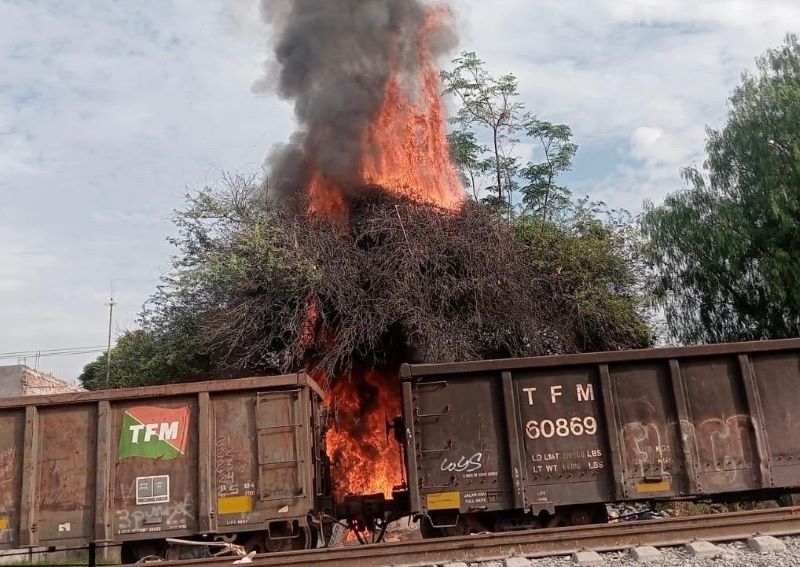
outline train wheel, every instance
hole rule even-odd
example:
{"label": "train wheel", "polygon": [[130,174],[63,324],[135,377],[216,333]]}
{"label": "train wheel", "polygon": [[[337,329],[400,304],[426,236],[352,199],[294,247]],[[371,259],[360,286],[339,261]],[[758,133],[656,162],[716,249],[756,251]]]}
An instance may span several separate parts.
{"label": "train wheel", "polygon": [[573,526],[578,526],[599,523],[608,523],[608,515],[605,505],[601,504],[591,505],[579,506],[556,510],[556,514],[546,523],[546,527]]}
{"label": "train wheel", "polygon": [[442,528],[443,535],[446,537],[468,535],[482,533],[489,531],[488,527],[485,524],[479,517],[473,514],[464,514],[459,518],[456,526]]}
{"label": "train wheel", "polygon": [[121,555],[122,564],[146,563],[152,561],[157,561],[166,559],[168,550],[167,546],[161,542],[130,542],[122,544]]}
{"label": "train wheel", "polygon": [[267,553],[273,553],[296,550],[309,549],[316,544],[316,532],[308,527],[302,527],[298,529],[296,537],[284,538],[269,538],[269,532],[260,532],[249,539],[245,544],[246,551],[255,551],[260,554]]}
{"label": "train wheel", "polygon": [[[433,526],[429,517],[425,517],[420,520],[420,531],[423,538],[448,537],[469,535],[489,531],[484,522],[477,516],[473,514],[464,514],[456,517],[455,525],[436,527]],[[450,523],[449,519],[441,519],[442,524]]]}
{"label": "train wheel", "polygon": [[443,535],[440,529],[435,527],[431,523],[430,518],[426,517],[422,517],[419,521],[419,526],[421,535],[423,539],[430,539],[444,536]]}

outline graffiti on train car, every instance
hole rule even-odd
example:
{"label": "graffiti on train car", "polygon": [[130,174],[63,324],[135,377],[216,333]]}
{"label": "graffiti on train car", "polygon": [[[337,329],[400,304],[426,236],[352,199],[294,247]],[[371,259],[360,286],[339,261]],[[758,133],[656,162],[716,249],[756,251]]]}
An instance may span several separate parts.
{"label": "graffiti on train car", "polygon": [[16,479],[14,473],[16,469],[17,457],[17,447],[9,447],[0,451],[0,506],[2,506],[1,512],[10,509],[14,499],[13,489]]}
{"label": "graffiti on train car", "polygon": [[669,422],[655,421],[647,422],[635,421],[624,424],[620,432],[621,444],[625,450],[631,477],[661,476],[665,479],[671,478],[671,468],[674,463],[673,448],[669,442],[671,428],[684,437],[687,443],[695,448],[701,468],[698,473],[719,473],[723,475],[719,482],[724,484],[736,482],[742,471],[751,469],[755,465],[757,454],[752,435],[752,418],[746,414],[737,414],[724,417],[707,418],[696,424],[686,420]]}
{"label": "graffiti on train car", "polygon": [[234,452],[229,436],[217,436],[215,444],[215,459],[216,463],[215,468],[216,475],[217,497],[235,496],[239,494],[240,489],[239,485],[236,481],[236,477],[234,463]]}
{"label": "graffiti on train car", "polygon": [[174,501],[140,507],[133,510],[119,508],[116,512],[116,533],[121,535],[139,533],[188,529],[189,524],[195,516],[195,499],[190,495],[186,495],[183,499]]}
{"label": "graffiti on train car", "polygon": [[716,472],[728,472],[730,481],[735,480],[740,469],[752,467],[752,458],[757,455],[751,435],[752,429],[752,421],[750,416],[745,414],[738,414],[723,418],[712,418],[704,420],[696,426],[694,433],[698,443],[698,450],[706,453],[706,459],[700,459],[708,461]]}
{"label": "graffiti on train car", "polygon": [[673,463],[672,454],[672,447],[668,441],[669,437],[666,431],[662,431],[662,424],[658,422],[647,422],[633,421],[625,424],[621,429],[622,445],[627,449],[629,473],[639,477],[652,476],[668,477],[670,473],[670,467]]}
{"label": "graffiti on train car", "polygon": [[455,459],[445,458],[442,462],[440,469],[441,471],[450,472],[462,472],[471,473],[481,469],[482,465],[481,461],[483,456],[481,452],[478,452],[469,457],[463,455]]}
{"label": "graffiti on train car", "polygon": [[[10,447],[0,451],[0,515],[9,514],[13,508],[16,496],[14,488],[16,479],[15,477],[17,453],[16,447]],[[2,526],[3,519],[0,517],[0,531],[7,529]]]}

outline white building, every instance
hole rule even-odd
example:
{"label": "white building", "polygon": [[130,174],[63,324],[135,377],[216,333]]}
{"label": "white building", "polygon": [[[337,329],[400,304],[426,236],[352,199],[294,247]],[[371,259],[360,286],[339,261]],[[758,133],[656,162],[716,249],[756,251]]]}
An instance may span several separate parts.
{"label": "white building", "polygon": [[0,398],[4,398],[31,395],[45,395],[59,393],[80,391],[81,389],[51,375],[33,369],[24,365],[12,365],[8,366],[0,366]]}

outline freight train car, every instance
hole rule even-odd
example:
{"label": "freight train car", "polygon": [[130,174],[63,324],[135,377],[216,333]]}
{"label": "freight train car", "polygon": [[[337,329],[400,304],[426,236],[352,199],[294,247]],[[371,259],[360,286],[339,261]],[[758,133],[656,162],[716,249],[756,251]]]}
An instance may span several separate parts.
{"label": "freight train car", "polygon": [[444,364],[405,365],[401,370],[406,434],[406,450],[411,512],[424,518],[423,527],[428,534],[456,534],[474,531],[584,523],[604,520],[606,502],[761,496],[800,489],[800,339],[789,340]]}
{"label": "freight train car", "polygon": [[325,416],[320,388],[303,373],[281,376],[32,397],[0,400],[0,549],[32,547],[123,544],[123,559],[134,560],[146,555],[164,555],[166,538],[199,538],[205,542],[221,538],[261,551],[300,548],[313,544],[309,512],[321,513],[328,506],[329,482],[324,447]]}
{"label": "freight train car", "polygon": [[[304,373],[280,376],[0,400],[0,549],[122,544],[124,560],[167,554],[167,538],[207,543],[219,540],[261,552],[309,547],[336,522],[357,530],[372,529],[382,534],[390,520],[409,513],[422,518],[424,536],[604,521],[607,502],[763,496],[800,490],[800,338],[792,340],[402,367],[403,416],[393,420],[396,439],[404,444],[408,487],[397,487],[389,501],[382,494],[348,496],[334,503],[324,442],[327,421],[322,390]],[[170,547],[173,558],[182,547]]]}

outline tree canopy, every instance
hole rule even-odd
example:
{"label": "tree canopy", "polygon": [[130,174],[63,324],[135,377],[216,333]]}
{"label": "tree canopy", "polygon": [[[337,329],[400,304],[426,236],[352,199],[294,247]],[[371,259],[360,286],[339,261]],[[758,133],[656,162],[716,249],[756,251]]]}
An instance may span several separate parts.
{"label": "tree canopy", "polygon": [[[332,375],[354,363],[370,366],[395,365],[407,361],[448,361],[648,346],[649,330],[641,314],[641,294],[621,226],[577,206],[573,224],[560,226],[528,217],[510,225],[482,204],[468,201],[458,213],[447,214],[430,207],[383,194],[378,188],[353,204],[348,227],[293,213],[276,204],[257,180],[232,177],[222,190],[204,190],[188,197],[186,207],[175,215],[179,231],[173,242],[177,248],[173,268],[144,309],[141,328],[125,334],[112,351],[112,385],[137,385],[184,378],[292,371],[315,366]],[[87,388],[105,384],[105,356],[87,366],[81,378]]]}
{"label": "tree canopy", "polygon": [[701,169],[691,168],[685,170],[686,188],[668,196],[660,206],[646,205],[641,227],[648,241],[644,253],[651,271],[650,286],[656,305],[664,311],[670,334],[686,343],[782,338],[800,335],[800,118],[800,44],[796,35],[788,35],[781,47],[769,50],[757,60],[757,72],[744,74],[740,85],[731,93],[727,123],[719,130],[708,129],[707,160]]}
{"label": "tree canopy", "polygon": [[[550,220],[571,206],[571,193],[565,185],[558,183],[559,175],[570,170],[577,147],[571,140],[571,129],[566,125],[541,120],[527,110],[519,100],[518,80],[512,73],[494,77],[486,68],[486,64],[472,52],[464,52],[453,61],[454,69],[441,72],[446,93],[456,98],[459,108],[450,121],[457,127],[450,135],[451,155],[473,197],[512,219],[515,212],[535,215],[545,220]],[[514,149],[523,141],[533,147],[531,161],[523,162]],[[481,136],[485,136],[487,143],[481,144]]]}
{"label": "tree canopy", "polygon": [[124,332],[118,339],[115,346],[111,351],[111,364],[109,369],[105,353],[84,367],[80,380],[83,386],[88,389],[99,389],[153,385],[215,377],[224,377],[224,374],[212,372],[211,361],[205,356],[197,341],[197,333],[195,329],[141,327]]}

